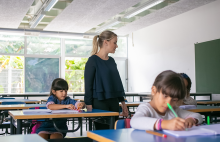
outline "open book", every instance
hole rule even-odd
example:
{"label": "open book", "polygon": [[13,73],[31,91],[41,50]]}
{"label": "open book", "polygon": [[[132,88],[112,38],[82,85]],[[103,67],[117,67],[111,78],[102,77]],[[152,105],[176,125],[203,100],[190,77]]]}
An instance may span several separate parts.
{"label": "open book", "polygon": [[185,110],[196,109],[197,108],[196,105],[182,105],[178,107]]}
{"label": "open book", "polygon": [[60,110],[53,110],[50,112],[54,114],[59,113],[78,113],[80,111],[67,109],[62,109]]}
{"label": "open book", "polygon": [[219,130],[220,124],[214,124],[212,125],[205,125],[197,126],[190,128],[187,129],[187,131],[174,131],[168,130],[164,130],[163,129],[164,133],[172,135],[178,137],[194,136],[201,135],[215,135],[220,134],[220,128]]}
{"label": "open book", "polygon": [[23,114],[27,114],[40,113],[51,113],[51,110],[49,109],[24,109],[23,112]]}

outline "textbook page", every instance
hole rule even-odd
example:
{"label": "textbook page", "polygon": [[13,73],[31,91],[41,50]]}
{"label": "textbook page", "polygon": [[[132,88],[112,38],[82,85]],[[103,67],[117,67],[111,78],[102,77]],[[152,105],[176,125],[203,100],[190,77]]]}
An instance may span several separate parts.
{"label": "textbook page", "polygon": [[78,113],[78,111],[77,110],[63,109],[61,110],[53,110],[50,112],[54,114],[57,113]]}
{"label": "textbook page", "polygon": [[185,110],[196,109],[197,108],[196,105],[182,105],[178,107]]}
{"label": "textbook page", "polygon": [[207,135],[216,135],[217,133],[216,131],[211,129],[210,127],[210,129],[197,126],[197,127],[188,128],[186,131],[176,131],[166,130],[162,130],[167,134],[168,134],[172,135],[176,137],[185,137],[189,136],[204,135],[202,136]]}
{"label": "textbook page", "polygon": [[49,109],[24,109],[23,112],[23,114],[27,114],[40,113],[51,113],[51,110]]}

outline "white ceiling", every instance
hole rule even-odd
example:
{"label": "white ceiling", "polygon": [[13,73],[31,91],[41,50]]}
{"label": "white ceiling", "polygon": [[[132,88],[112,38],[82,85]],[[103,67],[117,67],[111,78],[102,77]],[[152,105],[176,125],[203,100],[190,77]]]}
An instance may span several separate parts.
{"label": "white ceiling", "polygon": [[0,28],[18,28],[22,20],[32,4],[34,0],[0,0]]}
{"label": "white ceiling", "polygon": [[48,25],[44,30],[53,31],[73,32],[78,33],[83,33],[100,24],[115,15],[136,4],[142,0],[74,0],[71,4]]}
{"label": "white ceiling", "polygon": [[180,0],[180,1],[163,8],[150,14],[143,17],[120,28],[116,30],[114,30],[115,33],[119,35],[125,35],[138,30],[154,24],[167,19],[183,13],[193,9],[209,3],[217,0]]}

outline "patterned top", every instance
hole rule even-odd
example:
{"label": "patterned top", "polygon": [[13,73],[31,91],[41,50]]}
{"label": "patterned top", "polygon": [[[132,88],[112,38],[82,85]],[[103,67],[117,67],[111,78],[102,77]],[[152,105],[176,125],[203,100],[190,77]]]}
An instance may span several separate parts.
{"label": "patterned top", "polygon": [[184,98],[183,103],[187,105],[197,105],[196,99],[195,101],[192,97],[189,96],[189,97]]}

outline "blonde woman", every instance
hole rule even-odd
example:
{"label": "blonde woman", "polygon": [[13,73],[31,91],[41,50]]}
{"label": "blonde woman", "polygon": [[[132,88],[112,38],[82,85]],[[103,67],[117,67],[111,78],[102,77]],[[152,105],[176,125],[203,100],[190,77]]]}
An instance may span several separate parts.
{"label": "blonde woman", "polygon": [[[119,112],[119,102],[121,102],[124,116],[128,116],[128,110],[124,100],[125,93],[119,73],[117,69],[117,65],[112,57],[108,56],[109,53],[114,53],[117,47],[117,35],[110,31],[103,31],[100,35],[96,35],[93,40],[93,48],[91,53],[91,57],[88,60],[85,67],[84,77],[85,81],[85,94],[84,99],[88,110],[89,109],[99,109],[117,112]],[[95,122],[95,126],[97,130],[104,129],[109,129],[109,125]],[[118,115],[115,119],[116,120],[118,119]]]}

